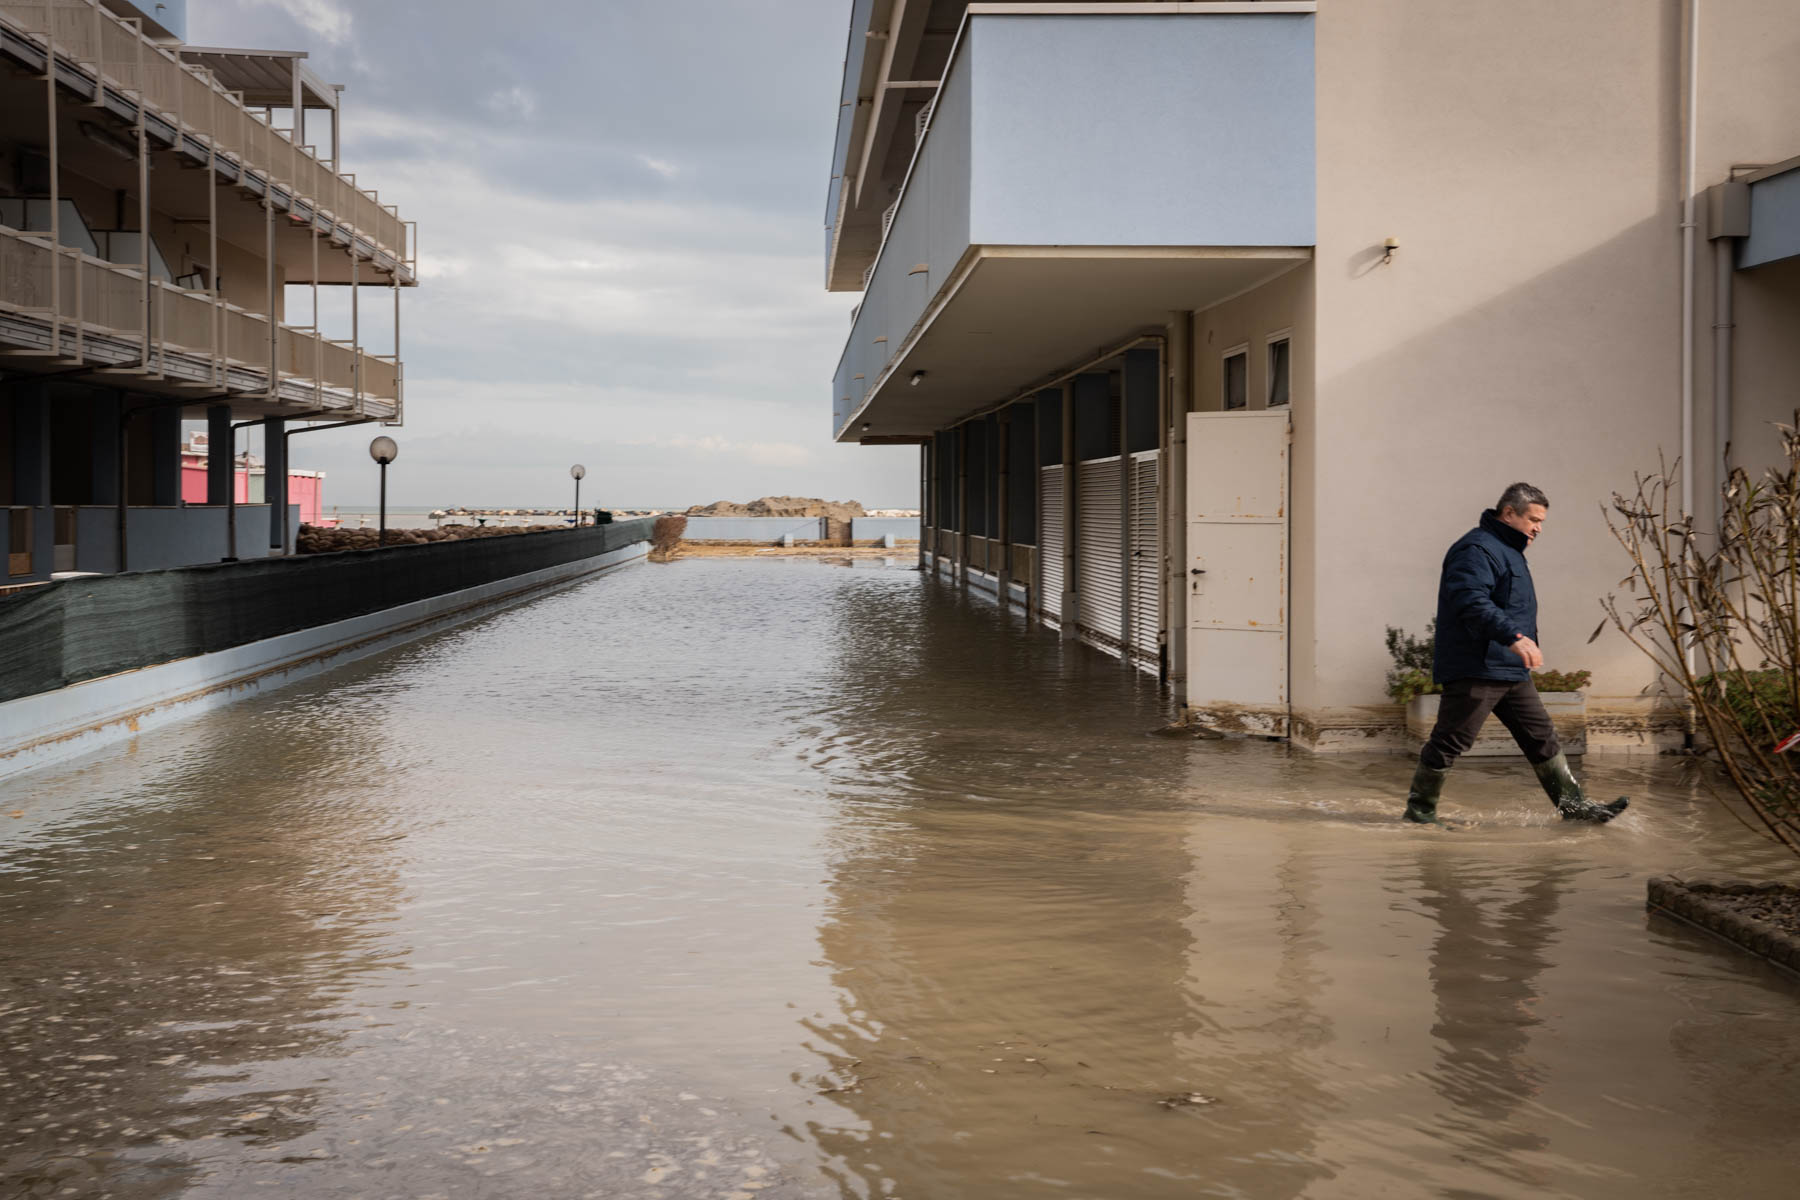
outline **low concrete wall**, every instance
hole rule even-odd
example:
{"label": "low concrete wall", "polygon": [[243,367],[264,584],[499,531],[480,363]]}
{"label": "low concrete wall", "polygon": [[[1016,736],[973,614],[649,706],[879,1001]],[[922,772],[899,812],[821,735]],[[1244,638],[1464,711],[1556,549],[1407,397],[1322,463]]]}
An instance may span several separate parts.
{"label": "low concrete wall", "polygon": [[900,540],[918,541],[921,533],[921,522],[919,517],[863,517],[852,520],[852,538],[857,541],[876,540],[890,534]]}
{"label": "low concrete wall", "polygon": [[[223,506],[176,506],[127,508],[128,571],[162,570],[222,560],[225,556],[228,515]],[[76,570],[111,573],[117,570],[117,508],[84,505],[76,510]],[[236,505],[236,557],[241,560],[271,556],[268,507],[265,503]],[[298,505],[289,505],[289,545],[297,538],[300,521]]]}
{"label": "low concrete wall", "polygon": [[68,579],[0,597],[0,701],[50,691],[89,679],[225,649],[582,560],[649,539],[651,521],[642,519],[595,527],[333,553]]}
{"label": "low concrete wall", "polygon": [[211,709],[300,680],[333,667],[438,631],[645,558],[648,543],[634,540],[595,555],[357,616],[220,650],[109,675],[0,703],[0,779],[52,765]]}
{"label": "low concrete wall", "polygon": [[688,517],[684,539],[694,541],[752,541],[775,543],[785,536],[791,536],[797,541],[818,541],[828,537],[825,519],[810,517]]}

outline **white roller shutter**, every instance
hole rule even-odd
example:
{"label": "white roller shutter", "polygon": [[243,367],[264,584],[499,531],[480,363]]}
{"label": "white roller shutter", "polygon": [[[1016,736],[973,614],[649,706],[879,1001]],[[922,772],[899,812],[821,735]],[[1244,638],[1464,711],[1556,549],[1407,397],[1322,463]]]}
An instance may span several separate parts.
{"label": "white roller shutter", "polygon": [[1131,560],[1130,652],[1137,665],[1153,672],[1159,670],[1160,594],[1161,558],[1160,553],[1158,452],[1153,450],[1132,455],[1130,532]]}
{"label": "white roller shutter", "polygon": [[1081,638],[1114,655],[1121,653],[1124,612],[1125,556],[1120,458],[1116,457],[1080,462],[1077,467],[1077,630]]}
{"label": "white roller shutter", "polygon": [[1051,624],[1059,623],[1064,585],[1064,568],[1066,551],[1063,522],[1064,471],[1062,465],[1041,467],[1040,474],[1038,525],[1039,606]]}

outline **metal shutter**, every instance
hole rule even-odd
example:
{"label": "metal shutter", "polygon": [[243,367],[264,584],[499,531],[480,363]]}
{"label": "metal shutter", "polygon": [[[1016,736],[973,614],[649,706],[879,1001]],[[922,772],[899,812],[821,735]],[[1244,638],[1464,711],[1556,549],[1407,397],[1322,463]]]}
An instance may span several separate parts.
{"label": "metal shutter", "polygon": [[1064,472],[1062,466],[1041,467],[1040,477],[1038,518],[1039,606],[1049,624],[1059,624],[1064,586],[1065,543],[1063,523]]}
{"label": "metal shutter", "polygon": [[1121,461],[1116,457],[1079,462],[1077,469],[1077,627],[1080,637],[1111,653],[1120,654],[1124,612],[1124,560]]}
{"label": "metal shutter", "polygon": [[1159,670],[1160,590],[1159,464],[1157,451],[1145,451],[1132,456],[1130,533],[1131,549],[1131,655],[1140,666],[1151,671]]}

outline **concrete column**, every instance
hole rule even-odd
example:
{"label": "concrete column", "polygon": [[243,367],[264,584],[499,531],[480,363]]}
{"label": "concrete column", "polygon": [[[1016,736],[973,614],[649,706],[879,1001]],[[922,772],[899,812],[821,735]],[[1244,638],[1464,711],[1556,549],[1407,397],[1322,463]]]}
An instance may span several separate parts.
{"label": "concrete column", "polygon": [[929,565],[926,549],[931,537],[933,506],[931,492],[932,481],[931,464],[935,438],[920,445],[920,533],[918,557],[920,570],[926,570]]}
{"label": "concrete column", "polygon": [[1119,377],[1119,414],[1116,434],[1119,448],[1120,496],[1121,611],[1118,634],[1122,650],[1120,663],[1128,668],[1133,665],[1130,650],[1134,611],[1139,598],[1135,595],[1133,563],[1132,463],[1130,439],[1130,412],[1134,389],[1134,372],[1130,369],[1128,352],[1128,364]]}
{"label": "concrete column", "polygon": [[269,547],[274,550],[285,552],[289,498],[286,455],[285,422],[282,418],[271,417],[264,420],[265,499],[270,506]]}
{"label": "concrete column", "polygon": [[163,507],[173,507],[180,503],[181,489],[180,437],[181,433],[181,408],[170,407],[154,410],[146,417],[136,419],[149,422],[152,460],[152,486],[151,505]]}
{"label": "concrete column", "polygon": [[213,405],[206,410],[209,452],[207,471],[207,504],[221,506],[231,503],[234,480],[235,439],[232,427],[230,407],[226,405]]}
{"label": "concrete column", "polygon": [[1167,602],[1163,609],[1168,660],[1168,682],[1177,703],[1187,701],[1187,662],[1188,580],[1186,510],[1187,464],[1186,417],[1191,408],[1192,372],[1192,312],[1180,311],[1170,314],[1168,345],[1164,470],[1159,476],[1164,482],[1164,525],[1165,583]]}
{"label": "concrete column", "polygon": [[956,427],[957,491],[957,523],[958,527],[956,577],[959,584],[967,584],[970,544],[968,490],[968,427],[966,423]]}
{"label": "concrete column", "polygon": [[118,503],[122,478],[119,428],[122,397],[120,393],[110,392],[96,396],[91,403],[91,490],[90,505],[111,506]]}
{"label": "concrete column", "polygon": [[49,579],[54,569],[54,512],[51,499],[51,430],[49,389],[45,383],[30,383],[14,389],[11,408],[13,443],[13,503],[30,507],[31,566],[28,579]]}
{"label": "concrete column", "polygon": [[996,571],[998,598],[1003,612],[1010,602],[1011,562],[1011,525],[1009,507],[1009,474],[1011,410],[1007,408],[999,411],[994,428],[997,440],[995,460],[996,470],[994,539],[990,544],[990,566],[993,553],[992,546],[998,545],[999,563]]}
{"label": "concrete column", "polygon": [[1077,550],[1076,525],[1076,493],[1077,485],[1075,431],[1075,390],[1072,382],[1063,385],[1062,407],[1062,457],[1063,475],[1062,518],[1064,534],[1064,564],[1060,635],[1063,639],[1074,639],[1078,617],[1076,579]]}

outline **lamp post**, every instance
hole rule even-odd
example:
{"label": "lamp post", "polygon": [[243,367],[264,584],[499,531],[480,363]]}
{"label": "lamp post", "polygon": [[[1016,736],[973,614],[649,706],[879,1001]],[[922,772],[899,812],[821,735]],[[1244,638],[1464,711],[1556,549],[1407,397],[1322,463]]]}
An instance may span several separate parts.
{"label": "lamp post", "polygon": [[579,463],[570,467],[570,475],[575,482],[574,495],[574,507],[578,529],[584,524],[582,512],[579,501],[580,484],[585,475],[585,467]]}
{"label": "lamp post", "polygon": [[383,435],[373,439],[369,446],[370,456],[380,465],[380,485],[378,547],[385,546],[386,484],[386,468],[397,456],[398,450],[397,443],[390,437]]}

